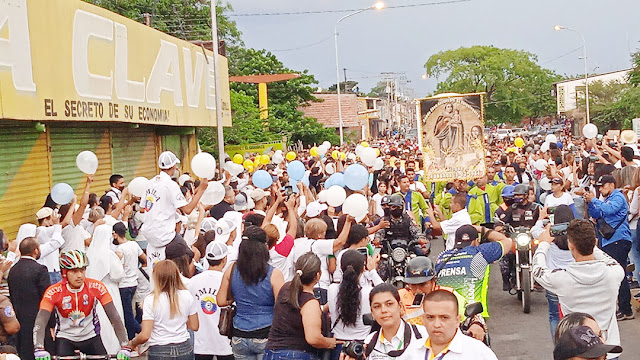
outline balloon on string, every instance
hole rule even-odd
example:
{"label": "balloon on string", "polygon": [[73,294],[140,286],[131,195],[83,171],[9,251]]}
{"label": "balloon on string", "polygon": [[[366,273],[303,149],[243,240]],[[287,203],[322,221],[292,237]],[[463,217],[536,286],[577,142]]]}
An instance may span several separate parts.
{"label": "balloon on string", "polygon": [[202,152],[197,154],[192,158],[191,163],[191,169],[195,175],[201,178],[205,178],[209,180],[213,179],[215,175],[216,163],[215,159],[210,153]]}
{"label": "balloon on string", "polygon": [[345,186],[344,179],[344,174],[342,173],[335,173],[329,177],[325,182],[325,188],[329,188],[333,186],[338,186],[343,187]]}
{"label": "balloon on string", "polygon": [[534,166],[537,170],[541,171],[545,171],[547,167],[548,164],[546,160],[542,159],[539,159],[535,161]]}
{"label": "balloon on string", "polygon": [[367,141],[362,141],[360,145],[366,148],[367,147],[369,147],[369,145]]}
{"label": "balloon on string", "polygon": [[557,143],[557,139],[556,135],[552,134],[546,135],[545,142],[552,143]]}
{"label": "balloon on string", "polygon": [[334,150],[331,155],[333,159],[338,160],[340,156],[340,152],[338,150]]}
{"label": "balloon on string", "polygon": [[76,164],[79,170],[85,174],[89,175],[93,175],[97,171],[98,165],[98,159],[96,155],[91,151],[82,151],[77,155],[76,160]]}
{"label": "balloon on string", "polygon": [[242,164],[244,160],[243,156],[240,154],[235,154],[233,157],[233,162],[237,164]]}
{"label": "balloon on string", "polygon": [[376,156],[380,156],[380,152],[379,148],[375,148],[376,154]]}
{"label": "balloon on string", "polygon": [[549,180],[550,179],[546,177],[540,180],[540,186],[543,190],[547,191],[551,190],[551,181]]}
{"label": "balloon on string", "polygon": [[352,160],[350,161],[355,161],[356,159],[356,154],[352,153],[350,153],[347,155],[347,159]]}
{"label": "balloon on string", "polygon": [[290,178],[296,181],[298,181],[302,179],[304,175],[306,170],[304,164],[300,161],[296,160],[288,164],[287,169],[288,174]]}
{"label": "balloon on string", "polygon": [[325,167],[325,172],[330,175],[335,173],[336,169],[336,167],[334,163],[328,163]]}
{"label": "balloon on string", "polygon": [[361,157],[360,155],[360,159],[361,158],[363,163],[364,163],[368,166],[373,166],[376,158],[377,158],[376,152],[374,148],[368,147],[363,150]]}
{"label": "balloon on string", "polygon": [[543,152],[547,152],[549,149],[550,143],[546,142],[545,142],[541,145],[540,150]]}
{"label": "balloon on string", "polygon": [[384,166],[384,160],[381,158],[377,158],[374,163],[373,168],[373,169],[377,171],[377,170],[381,170]]}
{"label": "balloon on string", "polygon": [[65,183],[57,183],[52,187],[50,195],[52,200],[59,205],[65,205],[70,203],[73,199],[74,194],[73,189],[69,184]]}
{"label": "balloon on string", "polygon": [[327,153],[328,149],[328,147],[326,147],[323,145],[322,145],[318,147],[318,151],[319,155],[325,155]]}
{"label": "balloon on string", "polygon": [[324,203],[328,202],[327,201],[328,195],[328,190],[323,190],[318,193],[318,201]]}
{"label": "balloon on string", "polygon": [[128,187],[130,193],[134,196],[139,198],[143,198],[144,196],[149,183],[148,179],[144,177],[136,177],[130,181],[127,187]]}
{"label": "balloon on string", "polygon": [[318,147],[315,147],[315,146],[310,149],[310,155],[314,157],[319,155]]}
{"label": "balloon on string", "polygon": [[328,149],[332,148],[331,147],[331,143],[329,141],[325,141],[321,144]]}
{"label": "balloon on string", "polygon": [[356,192],[345,199],[342,205],[342,210],[344,214],[350,215],[356,218],[364,218],[368,212],[368,202],[365,196]]}
{"label": "balloon on string", "polygon": [[521,137],[517,137],[514,141],[514,145],[519,148],[522,148],[524,145],[524,141]]}
{"label": "balloon on string", "polygon": [[340,160],[345,160],[347,156],[347,154],[343,152],[340,152],[339,154]]}
{"label": "balloon on string", "polygon": [[588,139],[592,139],[597,137],[598,133],[598,130],[596,125],[592,124],[586,124],[583,128],[583,136]]}
{"label": "balloon on string", "polygon": [[270,156],[265,154],[260,156],[260,162],[262,165],[266,165],[270,163],[271,161]]}
{"label": "balloon on string", "polygon": [[284,156],[281,151],[280,153],[276,152],[272,157],[272,159],[271,159],[274,164],[279,164],[283,162],[284,160]]}
{"label": "balloon on string", "polygon": [[361,145],[357,145],[355,149],[355,154],[359,157],[361,157],[363,152],[365,148]]}
{"label": "balloon on string", "polygon": [[368,170],[363,166],[359,164],[352,164],[345,169],[344,176],[344,184],[350,189],[355,191],[362,190],[366,186],[368,182],[369,174]]}
{"label": "balloon on string", "polygon": [[244,160],[244,161],[243,165],[245,169],[248,169],[249,166],[252,166],[252,168],[254,164],[252,160],[248,159]]}
{"label": "balloon on string", "polygon": [[336,185],[330,187],[327,191],[327,204],[333,207],[337,207],[343,204],[346,198],[346,192],[344,188]]}
{"label": "balloon on string", "polygon": [[248,165],[250,166],[246,167],[246,170],[250,173],[252,173],[254,170],[254,166],[252,165]]}
{"label": "balloon on string", "polygon": [[272,177],[267,171],[263,170],[259,170],[254,173],[252,177],[252,181],[253,185],[259,188],[266,189],[270,187],[273,183],[273,179]]}
{"label": "balloon on string", "polygon": [[295,152],[291,151],[287,153],[285,157],[288,161],[292,161],[296,159],[296,155],[297,156]]}
{"label": "balloon on string", "polygon": [[225,188],[220,182],[216,181],[208,182],[208,187],[203,193],[200,201],[205,205],[209,206],[210,205],[216,205],[220,203],[224,199],[225,193]]}

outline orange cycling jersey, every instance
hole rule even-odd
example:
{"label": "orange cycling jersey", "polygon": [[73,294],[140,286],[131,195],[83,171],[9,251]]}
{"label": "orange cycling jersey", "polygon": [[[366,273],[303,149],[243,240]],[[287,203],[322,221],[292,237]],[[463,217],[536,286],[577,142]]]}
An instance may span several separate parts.
{"label": "orange cycling jersey", "polygon": [[56,336],[62,338],[77,342],[87,340],[99,334],[100,330],[98,318],[96,311],[96,299],[103,305],[107,304],[112,302],[112,298],[104,284],[97,280],[86,278],[82,286],[78,289],[71,289],[65,280],[47,288],[40,303],[40,309],[52,312],[56,309],[57,332]]}

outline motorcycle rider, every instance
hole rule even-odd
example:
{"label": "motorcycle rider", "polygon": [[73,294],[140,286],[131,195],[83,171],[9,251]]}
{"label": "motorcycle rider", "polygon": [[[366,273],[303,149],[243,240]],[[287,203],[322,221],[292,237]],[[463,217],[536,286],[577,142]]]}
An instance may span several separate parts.
{"label": "motorcycle rider", "polygon": [[[388,241],[404,239],[408,242],[417,241],[420,243],[414,246],[414,251],[416,255],[425,255],[420,245],[424,245],[428,242],[425,237],[420,228],[407,213],[404,208],[404,201],[402,195],[394,194],[389,197],[388,202],[388,208],[385,208],[385,220],[389,220],[389,225],[387,228],[378,230],[375,235],[374,240],[377,245],[383,241]],[[384,202],[386,203],[386,198]]]}
{"label": "motorcycle rider", "polygon": [[[519,184],[513,188],[513,203],[503,211],[504,207],[497,210],[496,215],[500,221],[515,228],[523,226],[531,229],[536,223],[539,217],[539,212],[540,208],[534,203],[530,202],[529,197],[529,185]],[[515,283],[515,255],[512,251],[501,258],[500,265],[503,281],[503,291],[510,291],[513,287]]]}

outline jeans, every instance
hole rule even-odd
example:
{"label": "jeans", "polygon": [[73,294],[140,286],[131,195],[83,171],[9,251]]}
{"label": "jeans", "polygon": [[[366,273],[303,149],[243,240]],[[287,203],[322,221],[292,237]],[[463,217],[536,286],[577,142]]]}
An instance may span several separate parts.
{"label": "jeans", "polygon": [[264,355],[265,347],[268,339],[252,338],[243,338],[233,336],[231,342],[232,350],[235,360],[262,360]]}
{"label": "jeans", "polygon": [[136,290],[136,286],[131,287],[121,288],[120,287],[119,291],[121,298],[123,308],[125,325],[127,332],[129,340],[133,339],[135,335],[141,331],[141,325],[136,319],[133,312],[132,303],[133,297]]}
{"label": "jeans", "polygon": [[51,285],[55,284],[62,281],[62,277],[60,272],[59,271],[55,271],[53,272],[49,272],[49,276]]}
{"label": "jeans", "polygon": [[193,346],[188,340],[181,343],[176,344],[158,345],[154,345],[150,346],[148,353],[148,360],[194,360]]}
{"label": "jeans", "polygon": [[342,344],[336,344],[336,346],[335,348],[331,350],[331,353],[330,360],[339,360],[341,352],[342,352]]}
{"label": "jeans", "polygon": [[290,350],[282,349],[274,350],[266,349],[264,355],[264,360],[319,360],[318,354],[299,350]]}
{"label": "jeans", "polygon": [[629,255],[635,266],[635,270],[633,272],[633,277],[635,281],[640,281],[640,250],[638,244],[640,240],[638,237],[640,233],[637,229],[631,229],[632,237],[632,241],[633,239],[631,250]]}
{"label": "jeans", "polygon": [[[632,245],[632,241],[620,240],[603,247],[602,250],[613,258],[625,269],[627,265],[627,259]],[[618,297],[618,302],[619,312],[628,315],[633,314],[630,301],[631,300],[630,289],[626,276],[622,280],[619,290]]]}
{"label": "jeans", "polygon": [[552,339],[554,339],[556,329],[560,320],[559,315],[559,301],[557,295],[547,290],[546,292],[546,296],[548,303],[549,322]]}
{"label": "jeans", "polygon": [[196,354],[195,356],[195,360],[234,360],[234,359],[233,355],[202,355]]}

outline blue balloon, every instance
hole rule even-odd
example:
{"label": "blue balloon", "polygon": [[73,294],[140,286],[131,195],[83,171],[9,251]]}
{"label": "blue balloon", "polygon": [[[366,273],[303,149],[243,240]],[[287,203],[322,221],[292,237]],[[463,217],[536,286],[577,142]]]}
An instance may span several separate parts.
{"label": "blue balloon", "polygon": [[337,185],[341,187],[345,187],[344,174],[342,173],[333,173],[325,182],[324,189],[328,189],[332,186]]}
{"label": "blue balloon", "polygon": [[59,205],[65,205],[70,203],[73,199],[74,192],[72,187],[66,183],[56,183],[51,190],[51,197],[54,202]]}
{"label": "blue balloon", "polygon": [[271,176],[267,171],[263,170],[259,170],[254,173],[252,177],[252,181],[255,186],[259,188],[265,189],[269,188],[272,184],[273,180]]}
{"label": "blue balloon", "polygon": [[295,160],[288,164],[287,170],[289,177],[297,182],[298,181],[302,179],[304,175],[306,170],[304,165],[301,161]]}
{"label": "blue balloon", "polygon": [[347,187],[352,190],[356,191],[361,190],[367,186],[369,178],[369,173],[367,169],[363,166],[359,164],[352,164],[345,169],[344,176],[344,182]]}

